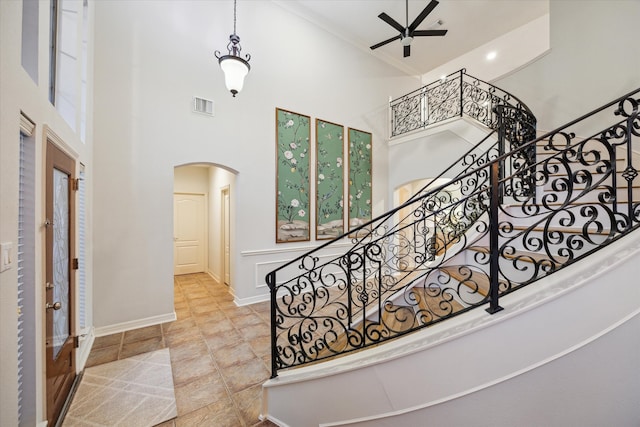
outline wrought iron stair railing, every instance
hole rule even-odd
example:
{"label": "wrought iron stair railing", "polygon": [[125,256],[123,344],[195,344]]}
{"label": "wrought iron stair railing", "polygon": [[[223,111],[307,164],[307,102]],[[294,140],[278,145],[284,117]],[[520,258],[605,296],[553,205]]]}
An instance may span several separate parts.
{"label": "wrought iron stair railing", "polygon": [[[318,354],[313,345],[309,347],[309,341],[313,339],[305,329],[320,331],[312,319],[318,315],[323,316],[348,300],[345,306],[349,313],[349,328],[372,312],[373,300],[381,301],[405,284],[412,284],[417,277],[422,265],[440,255],[458,240],[458,236],[464,233],[481,214],[476,203],[469,204],[478,212],[471,216],[469,208],[462,218],[462,209],[453,209],[445,214],[439,214],[436,220],[437,233],[429,237],[417,226],[412,214],[400,219],[400,214],[406,207],[413,208],[417,205],[424,205],[433,210],[435,206],[445,206],[459,197],[447,189],[430,193],[429,197],[421,197],[429,190],[427,185],[403,205],[352,231],[351,236],[354,245],[349,251],[321,264],[317,255],[322,249],[347,236],[341,236],[294,260],[273,271],[266,278],[272,292],[272,372],[274,376],[279,369],[306,363],[333,355]],[[385,269],[386,291],[367,301],[353,304],[352,297],[339,290],[345,283],[371,283],[369,274],[361,274],[352,265],[345,268],[341,263],[365,248],[387,240],[394,235],[392,246],[383,245],[379,247],[389,254]],[[535,118],[522,103],[508,104],[516,98],[477,79],[473,79],[475,89],[462,92],[471,98],[466,101],[461,100],[460,104],[472,105],[482,99],[493,99],[493,103],[511,105],[517,111],[522,111],[523,125],[516,121],[509,135],[520,135],[513,140],[520,143],[535,138]],[[485,165],[505,151],[506,144],[504,136],[498,141],[495,129],[431,182],[444,176],[460,177],[469,171]],[[300,354],[293,359],[283,354],[291,352],[291,344],[299,340]],[[460,181],[460,186],[473,186],[475,177],[469,176]],[[383,316],[385,311],[380,304],[373,310]],[[277,281],[276,273],[279,279],[288,274],[291,278]],[[284,311],[281,302],[292,305]],[[436,310],[441,318],[445,310]],[[280,346],[285,336],[288,344]],[[458,73],[461,83],[464,70]],[[337,274],[328,273],[330,269],[336,269]],[[498,121],[492,120],[492,125],[497,127]],[[358,274],[364,279],[358,281]],[[326,296],[324,303],[319,302]]]}
{"label": "wrought iron stair railing", "polygon": [[[276,377],[278,370],[311,363],[376,345],[488,303],[490,313],[500,310],[499,298],[575,262],[637,228],[640,223],[639,193],[633,183],[638,174],[638,160],[632,150],[632,140],[640,136],[639,89],[616,100],[536,140],[527,141],[522,137],[530,132],[530,120],[521,120],[522,108],[500,105],[494,111],[499,125],[498,140],[482,155],[471,149],[473,161],[463,166],[465,156],[457,163],[461,172],[448,183],[432,189],[425,189],[403,205],[361,227],[349,250],[321,261],[320,250],[328,246],[331,242],[290,262],[268,274],[266,279],[271,291],[272,319],[272,375]],[[605,128],[583,139],[576,138],[573,129],[600,118],[603,113],[611,117]],[[399,219],[399,212],[411,210],[409,217]],[[500,154],[499,146],[512,148],[508,153]],[[623,119],[612,124],[616,115]]]}

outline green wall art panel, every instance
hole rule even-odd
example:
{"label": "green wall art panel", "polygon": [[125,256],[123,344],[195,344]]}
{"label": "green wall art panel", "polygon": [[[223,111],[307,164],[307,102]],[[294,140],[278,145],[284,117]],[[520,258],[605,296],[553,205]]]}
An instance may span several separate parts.
{"label": "green wall art panel", "polygon": [[371,133],[349,128],[348,133],[349,161],[348,206],[348,217],[350,231],[367,222],[372,219],[372,137]]}
{"label": "green wall art panel", "polygon": [[310,241],[310,117],[282,109],[276,108],[276,134],[277,148],[276,159],[277,163],[276,182],[277,191],[276,214],[276,242]]}
{"label": "green wall art panel", "polygon": [[316,119],[316,240],[336,238],[344,233],[344,169],[343,165],[344,151],[344,126],[333,123]]}

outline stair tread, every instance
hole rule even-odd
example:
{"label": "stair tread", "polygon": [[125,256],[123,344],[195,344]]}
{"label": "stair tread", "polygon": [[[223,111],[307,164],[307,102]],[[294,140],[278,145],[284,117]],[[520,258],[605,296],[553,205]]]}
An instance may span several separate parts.
{"label": "stair tread", "polygon": [[381,322],[375,322],[370,320],[366,320],[351,327],[346,331],[339,334],[332,340],[327,340],[327,347],[318,352],[318,359],[322,359],[335,354],[345,352],[352,346],[349,340],[350,334],[358,336],[355,342],[359,342],[363,334],[363,323],[370,332],[372,330],[374,337],[378,331],[381,337],[385,337],[385,340],[378,343],[367,343],[366,347],[357,347],[349,352],[352,353],[373,347],[384,343],[389,338],[414,328],[417,324],[417,320],[412,308],[398,305],[389,304],[383,309]]}
{"label": "stair tread", "polygon": [[[561,265],[568,261],[568,258],[563,256],[553,255],[553,261],[548,254],[541,254],[536,252],[532,252],[526,251],[518,250],[513,254],[502,254],[500,257],[510,259],[518,259],[522,261],[531,262],[536,262],[543,261],[547,260],[557,264]],[[467,249],[479,252],[489,254],[491,250],[487,247],[481,246],[472,246]]]}
{"label": "stair tread", "polygon": [[[446,273],[451,277],[467,287],[485,297],[489,294],[490,284],[490,279],[484,272],[477,270],[470,269],[465,265],[460,265],[458,266],[446,266],[440,267],[440,270]],[[460,269],[462,267],[467,274],[461,272]]]}
{"label": "stair tread", "polygon": [[465,307],[453,298],[451,294],[444,294],[442,289],[438,287],[417,286],[412,289],[419,309],[432,314],[439,319],[461,310]]}

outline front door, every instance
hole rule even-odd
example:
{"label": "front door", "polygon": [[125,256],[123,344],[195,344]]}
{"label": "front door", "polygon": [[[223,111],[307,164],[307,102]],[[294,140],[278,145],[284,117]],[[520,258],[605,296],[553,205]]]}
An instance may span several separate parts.
{"label": "front door", "polygon": [[201,194],[174,194],[174,274],[177,275],[204,272],[205,261],[205,196]]}
{"label": "front door", "polygon": [[50,142],[47,142],[46,155],[46,292],[45,310],[46,314],[46,387],[48,425],[55,426],[75,379],[74,327],[74,238],[75,234],[74,219],[74,194],[73,185],[75,166],[75,161]]}

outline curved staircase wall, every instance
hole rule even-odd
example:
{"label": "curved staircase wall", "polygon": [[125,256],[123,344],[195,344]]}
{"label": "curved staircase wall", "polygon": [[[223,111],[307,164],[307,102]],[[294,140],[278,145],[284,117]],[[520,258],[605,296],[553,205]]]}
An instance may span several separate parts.
{"label": "curved staircase wall", "polygon": [[[457,117],[446,122],[410,134],[393,140],[389,143],[388,164],[388,188],[392,191],[400,186],[409,182],[438,176],[447,167],[452,164],[471,148],[489,134],[491,130],[474,120],[463,117]],[[488,145],[496,141],[495,137],[488,141]],[[453,178],[453,174],[444,178]]]}
{"label": "curved staircase wall", "polygon": [[264,385],[263,415],[281,426],[411,426],[419,425],[473,426],[561,426],[640,425],[640,412],[638,408],[640,355],[640,290],[636,279],[640,274],[640,237],[632,233],[589,257],[589,261],[578,262],[540,281],[537,286],[525,288],[500,299],[504,310],[492,316],[481,310],[474,310],[421,331],[364,352],[349,355],[337,360],[284,372]]}

